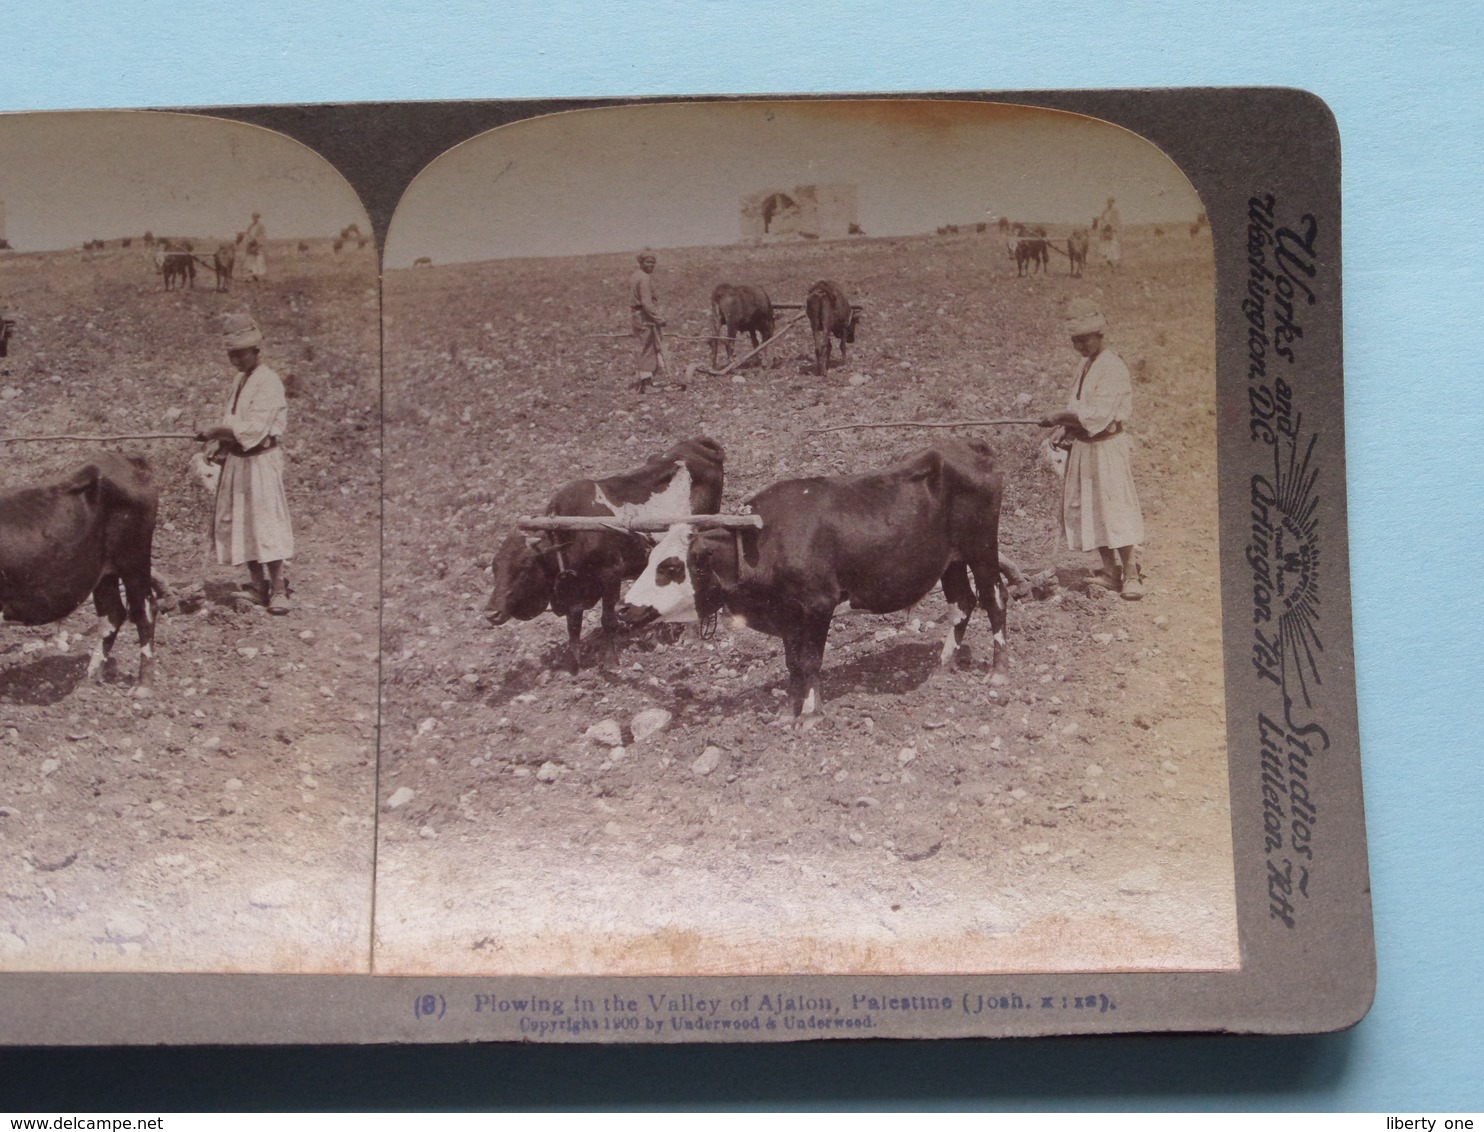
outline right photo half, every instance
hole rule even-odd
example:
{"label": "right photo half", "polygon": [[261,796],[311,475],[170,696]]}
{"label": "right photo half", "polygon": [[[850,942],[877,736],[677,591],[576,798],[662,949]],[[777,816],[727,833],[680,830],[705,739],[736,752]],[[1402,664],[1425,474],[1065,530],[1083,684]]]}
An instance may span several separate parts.
{"label": "right photo half", "polygon": [[1048,109],[974,102],[861,100],[665,104],[571,111],[500,127],[450,150],[417,176],[392,219],[383,260],[384,524],[381,726],[373,970],[380,974],[661,976],[1232,970],[1239,967],[1219,587],[1214,248],[1202,201],[1182,171],[1152,143],[1105,121]]}

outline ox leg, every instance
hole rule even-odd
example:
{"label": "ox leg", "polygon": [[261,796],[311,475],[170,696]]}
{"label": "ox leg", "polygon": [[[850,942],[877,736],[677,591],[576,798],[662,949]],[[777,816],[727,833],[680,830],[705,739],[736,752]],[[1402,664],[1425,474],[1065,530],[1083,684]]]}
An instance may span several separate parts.
{"label": "ox leg", "polygon": [[989,588],[988,611],[991,623],[993,646],[993,668],[996,673],[1001,673],[1008,664],[1008,649],[1006,635],[1006,626],[1009,595],[1008,587],[1002,573],[997,568],[992,575],[992,583]]}
{"label": "ox leg", "polygon": [[108,660],[119,631],[126,619],[126,609],[119,593],[119,579],[114,575],[108,575],[98,583],[93,593],[95,610],[99,618],[99,640],[90,657],[86,678],[95,682],[102,682],[102,668]]}
{"label": "ox leg", "polygon": [[941,580],[944,596],[949,604],[948,619],[950,628],[944,640],[940,657],[941,664],[946,666],[953,661],[962,645],[969,620],[976,605],[975,595],[969,581],[968,568],[962,564],[955,564],[946,571]]}
{"label": "ox leg", "polygon": [[815,716],[822,709],[818,681],[833,611],[829,611],[822,614],[814,613],[805,615],[801,623],[784,640],[786,661],[790,675],[789,694],[793,715],[802,722],[803,718]]}
{"label": "ox leg", "polygon": [[621,597],[621,578],[605,578],[601,604],[601,626],[603,634],[600,650],[600,663],[606,666],[617,661],[617,640],[621,625],[616,609]]}
{"label": "ox leg", "polygon": [[145,570],[137,580],[124,583],[129,618],[136,626],[140,644],[140,658],[136,694],[146,694],[153,682],[155,661],[154,648],[155,627],[158,614],[158,606],[149,571]]}
{"label": "ox leg", "polygon": [[579,656],[579,647],[582,629],[583,612],[581,608],[571,610],[567,613],[568,639],[565,669],[568,673],[575,676],[579,671],[580,667]]}

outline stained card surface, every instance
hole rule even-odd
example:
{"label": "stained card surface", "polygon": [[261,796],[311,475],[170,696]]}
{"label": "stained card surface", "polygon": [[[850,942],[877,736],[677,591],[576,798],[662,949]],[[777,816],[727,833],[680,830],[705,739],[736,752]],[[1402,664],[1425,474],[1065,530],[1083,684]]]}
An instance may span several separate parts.
{"label": "stained card surface", "polygon": [[[5,744],[0,982],[14,1042],[185,1041],[233,1040],[766,1040],[1176,1029],[1314,1030],[1346,1025],[1366,1009],[1373,981],[1344,556],[1337,142],[1325,108],[1301,92],[1252,90],[600,104],[458,104],[0,117],[0,301],[8,337],[0,375],[0,601],[0,742]],[[85,1016],[53,1005],[100,979],[117,1007]],[[164,993],[174,1005],[142,1032],[130,1008]],[[1307,131],[1302,162],[1273,130],[1278,119]]]}

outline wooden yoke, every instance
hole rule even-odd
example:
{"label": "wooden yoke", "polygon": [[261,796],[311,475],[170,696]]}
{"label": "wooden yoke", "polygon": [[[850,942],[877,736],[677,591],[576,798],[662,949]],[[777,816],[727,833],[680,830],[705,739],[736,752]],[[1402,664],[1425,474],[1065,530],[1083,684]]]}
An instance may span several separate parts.
{"label": "wooden yoke", "polygon": [[736,530],[761,528],[763,524],[761,517],[756,515],[720,515],[704,514],[661,518],[651,517],[635,518],[587,516],[545,516],[519,518],[515,525],[519,530],[540,531],[554,530],[565,531],[611,531],[621,533],[656,533],[665,531],[678,524],[685,523],[699,528],[718,527]]}

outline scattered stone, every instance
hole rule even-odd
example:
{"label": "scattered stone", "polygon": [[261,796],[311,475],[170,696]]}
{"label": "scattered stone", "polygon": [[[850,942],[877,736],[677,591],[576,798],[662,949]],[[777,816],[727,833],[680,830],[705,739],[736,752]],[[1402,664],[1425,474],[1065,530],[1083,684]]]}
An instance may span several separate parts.
{"label": "scattered stone", "polygon": [[407,804],[415,797],[415,793],[411,788],[404,786],[398,788],[387,800],[386,807],[391,810],[396,810]]}
{"label": "scattered stone", "polygon": [[1097,643],[1105,646],[1110,644],[1114,640],[1114,635],[1108,632],[1092,633],[1092,639]]}
{"label": "scattered stone", "polygon": [[694,774],[704,777],[710,775],[719,767],[723,753],[721,749],[715,746],[707,746],[702,753],[691,765],[691,769]]}
{"label": "scattered stone", "polygon": [[285,907],[292,903],[297,889],[297,882],[291,878],[282,878],[265,884],[253,890],[249,897],[249,902],[253,907],[264,908],[278,908]]}
{"label": "scattered stone", "polygon": [[1101,776],[1105,770],[1098,764],[1094,763],[1088,765],[1085,771],[1086,777],[1090,779]]}
{"label": "scattered stone", "polygon": [[1021,851],[1024,855],[1033,857],[1045,855],[1050,852],[1050,844],[1047,842],[1038,842],[1021,846]]}
{"label": "scattered stone", "polygon": [[1158,615],[1153,620],[1153,624],[1158,628],[1164,630],[1168,630],[1169,624],[1169,618],[1164,615]]}
{"label": "scattered stone", "polygon": [[673,717],[671,712],[662,708],[648,708],[637,713],[631,720],[630,728],[636,742],[640,741],[665,729]]}
{"label": "scattered stone", "polygon": [[1179,768],[1177,764],[1170,760],[1164,760],[1161,765],[1163,770],[1170,774],[1174,774],[1178,773]]}
{"label": "scattered stone", "polygon": [[616,720],[608,718],[590,726],[584,733],[584,738],[589,739],[606,746],[615,747],[622,745],[622,729]]}
{"label": "scattered stone", "polygon": [[850,385],[857,387],[867,384],[870,380],[869,374],[859,373],[852,376],[849,381]]}
{"label": "scattered stone", "polygon": [[858,846],[862,844],[864,840],[864,836],[857,831],[851,831],[848,836],[851,843]]}
{"label": "scattered stone", "polygon": [[1080,729],[1079,725],[1075,722],[1070,722],[1060,729],[1062,735],[1069,738],[1077,735]]}
{"label": "scattered stone", "polygon": [[237,647],[237,653],[241,656],[247,659],[256,658],[259,654],[259,648],[249,646]]}
{"label": "scattered stone", "polygon": [[667,861],[672,863],[679,862],[685,855],[685,850],[683,846],[672,843],[666,845],[658,851],[658,856]]}
{"label": "scattered stone", "polygon": [[432,826],[424,825],[419,829],[419,835],[422,839],[431,840],[437,838],[437,832]]}
{"label": "scattered stone", "polygon": [[223,786],[226,791],[233,792],[241,790],[244,784],[241,780],[235,777],[228,778]]}
{"label": "scattered stone", "polygon": [[880,806],[880,801],[874,797],[868,796],[862,796],[856,800],[855,805],[861,808],[874,808]]}
{"label": "scattered stone", "polygon": [[1143,868],[1132,870],[1120,877],[1116,883],[1117,890],[1123,895],[1144,895],[1158,892],[1162,886],[1162,874],[1158,866],[1148,866]]}
{"label": "scattered stone", "polygon": [[437,725],[437,720],[432,717],[426,717],[418,725],[416,732],[418,736],[424,735],[435,729]]}
{"label": "scattered stone", "polygon": [[118,916],[108,920],[105,926],[105,935],[110,942],[121,943],[140,940],[147,932],[147,926],[144,922],[129,916]]}
{"label": "scattered stone", "polygon": [[605,834],[616,837],[622,835],[622,828],[618,822],[611,820],[605,824],[604,829]]}
{"label": "scattered stone", "polygon": [[549,784],[557,781],[560,776],[566,772],[566,768],[548,760],[542,764],[536,775],[538,781]]}
{"label": "scattered stone", "polygon": [[1010,796],[1017,801],[1023,801],[1029,796],[1027,791],[1023,788],[1018,787],[1010,791]]}
{"label": "scattered stone", "polygon": [[904,860],[914,862],[928,859],[936,855],[941,849],[943,840],[941,832],[931,826],[913,826],[898,832],[894,840],[898,856]]}
{"label": "scattered stone", "polygon": [[916,759],[917,755],[917,751],[913,748],[908,747],[901,750],[897,757],[898,764],[905,767]]}
{"label": "scattered stone", "polygon": [[315,635],[313,631],[308,629],[305,629],[299,633],[299,638],[306,643],[313,642]]}
{"label": "scattered stone", "polygon": [[48,758],[41,763],[41,773],[43,777],[49,776],[59,769],[60,765],[60,761],[55,758]]}

